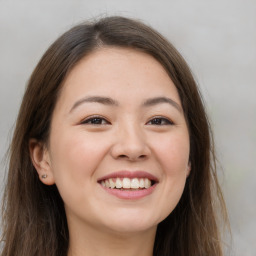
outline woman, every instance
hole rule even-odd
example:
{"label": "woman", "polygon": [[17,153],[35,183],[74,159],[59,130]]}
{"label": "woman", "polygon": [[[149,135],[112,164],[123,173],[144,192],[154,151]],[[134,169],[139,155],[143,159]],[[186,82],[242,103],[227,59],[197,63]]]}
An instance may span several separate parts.
{"label": "woman", "polygon": [[121,17],[108,17],[95,22],[78,25],[64,34],[47,50],[34,71],[28,84],[19,113],[10,152],[9,174],[5,192],[3,212],[4,220],[3,237],[4,245],[2,255],[8,256],[49,255],[55,256],[104,255],[180,255],[222,255],[220,232],[218,227],[215,203],[217,202],[225,219],[225,207],[216,176],[214,151],[208,122],[197,86],[185,61],[170,43],[154,30],[139,22]]}

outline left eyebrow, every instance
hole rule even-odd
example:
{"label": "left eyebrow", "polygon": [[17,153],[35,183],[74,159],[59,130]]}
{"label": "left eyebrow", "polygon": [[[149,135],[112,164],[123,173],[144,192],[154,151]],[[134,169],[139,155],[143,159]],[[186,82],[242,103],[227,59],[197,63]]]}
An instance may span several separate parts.
{"label": "left eyebrow", "polygon": [[108,97],[94,96],[90,96],[81,99],[76,102],[75,103],[72,107],[70,111],[71,112],[76,108],[81,105],[85,103],[99,103],[104,105],[117,106],[119,105],[118,102]]}
{"label": "left eyebrow", "polygon": [[146,107],[148,107],[153,106],[158,104],[167,103],[174,107],[180,112],[182,113],[183,111],[182,112],[182,107],[176,102],[170,98],[166,97],[154,97],[156,98],[147,99],[142,105]]}
{"label": "left eyebrow", "polygon": [[[80,99],[76,102],[75,103],[70,110],[71,113],[75,108],[85,103],[99,103],[104,105],[117,106],[120,104],[115,100],[111,98],[107,97],[95,96],[91,96]],[[153,106],[158,104],[167,103],[174,107],[181,113],[183,112],[182,109],[182,107],[176,102],[170,98],[166,97],[156,97],[154,98],[150,98],[143,102],[142,106],[144,107],[148,107]]]}

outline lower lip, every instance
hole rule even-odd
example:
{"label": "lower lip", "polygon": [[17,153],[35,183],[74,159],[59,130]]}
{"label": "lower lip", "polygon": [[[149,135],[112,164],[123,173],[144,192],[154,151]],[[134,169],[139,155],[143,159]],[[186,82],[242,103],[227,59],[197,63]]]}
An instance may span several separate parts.
{"label": "lower lip", "polygon": [[157,184],[155,184],[149,188],[145,189],[137,190],[125,190],[113,189],[101,186],[104,190],[113,195],[121,199],[126,199],[131,200],[140,199],[149,195],[153,192]]}

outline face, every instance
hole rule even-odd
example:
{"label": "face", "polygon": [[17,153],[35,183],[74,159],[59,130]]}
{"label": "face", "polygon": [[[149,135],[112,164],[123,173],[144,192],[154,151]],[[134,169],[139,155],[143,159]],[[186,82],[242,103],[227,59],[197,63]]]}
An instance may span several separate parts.
{"label": "face", "polygon": [[65,80],[53,114],[50,134],[49,145],[43,156],[46,166],[45,170],[48,176],[41,181],[49,185],[55,183],[63,199],[69,225],[86,225],[103,231],[122,232],[133,232],[153,229],[172,212],[181,197],[189,170],[189,139],[188,130],[177,91],[173,83],[162,66],[152,57],[144,53],[129,49],[113,48],[104,48],[96,51],[83,59],[74,67]]}

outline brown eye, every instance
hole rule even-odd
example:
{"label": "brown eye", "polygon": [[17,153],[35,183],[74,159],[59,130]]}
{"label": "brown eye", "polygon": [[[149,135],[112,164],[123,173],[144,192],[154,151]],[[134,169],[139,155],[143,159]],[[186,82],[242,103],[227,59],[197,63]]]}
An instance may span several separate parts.
{"label": "brown eye", "polygon": [[81,123],[84,124],[99,125],[103,125],[110,124],[107,120],[101,117],[91,117],[86,119]]}
{"label": "brown eye", "polygon": [[158,126],[163,125],[173,125],[173,122],[167,119],[168,118],[157,117],[152,119],[146,124],[153,125],[160,125]]}

